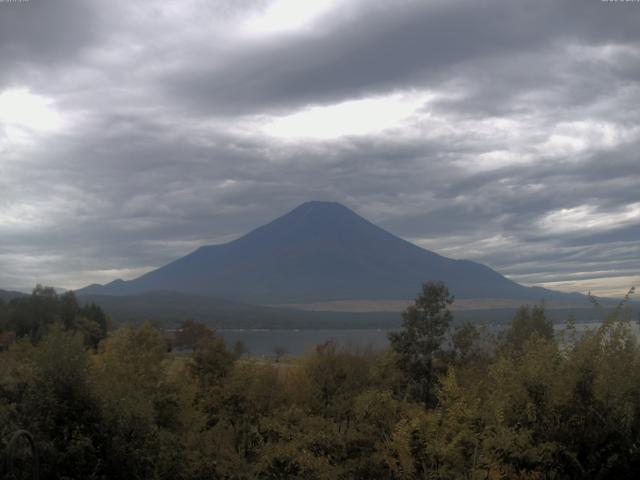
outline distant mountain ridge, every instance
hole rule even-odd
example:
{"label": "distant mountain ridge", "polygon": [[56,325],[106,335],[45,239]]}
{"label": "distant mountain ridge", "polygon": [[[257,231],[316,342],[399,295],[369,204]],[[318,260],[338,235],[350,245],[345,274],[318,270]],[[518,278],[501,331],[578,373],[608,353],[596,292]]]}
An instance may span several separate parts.
{"label": "distant mountain ridge", "polygon": [[20,292],[16,291],[6,290],[0,289],[0,299],[3,301],[7,302],[16,298],[26,297],[28,295],[27,294]]}
{"label": "distant mountain ridge", "polygon": [[209,296],[243,302],[266,304],[302,303],[362,299],[409,299],[414,297],[423,282],[431,280],[444,281],[457,298],[499,298],[537,301],[542,300],[569,300],[583,297],[578,294],[568,294],[535,287],[523,287],[486,266],[472,261],[451,259],[412,244],[378,227],[339,203],[313,201],[302,204],[288,213],[234,241],[222,245],[204,246],[177,260],[130,281],[116,280],[106,285],[91,285],[76,292],[81,295],[130,295],[159,290]]}

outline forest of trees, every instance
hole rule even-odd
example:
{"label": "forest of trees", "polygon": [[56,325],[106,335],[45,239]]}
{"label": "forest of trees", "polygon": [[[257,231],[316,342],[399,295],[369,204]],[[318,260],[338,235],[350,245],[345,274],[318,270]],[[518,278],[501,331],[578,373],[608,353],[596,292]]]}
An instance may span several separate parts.
{"label": "forest of trees", "polygon": [[5,443],[13,431],[24,428],[33,434],[40,453],[42,478],[89,479],[600,479],[636,478],[640,471],[640,349],[624,304],[603,315],[601,326],[581,334],[571,320],[556,334],[542,306],[522,307],[506,330],[494,336],[470,324],[454,324],[449,308],[452,300],[444,284],[425,284],[415,303],[404,312],[402,329],[390,334],[390,347],[384,351],[341,349],[329,340],[304,356],[272,362],[245,357],[205,326],[191,321],[173,336],[148,323],[109,331],[107,318],[98,306],[79,307],[72,294],[58,295],[52,290],[38,287],[31,296],[0,305],[0,437]]}

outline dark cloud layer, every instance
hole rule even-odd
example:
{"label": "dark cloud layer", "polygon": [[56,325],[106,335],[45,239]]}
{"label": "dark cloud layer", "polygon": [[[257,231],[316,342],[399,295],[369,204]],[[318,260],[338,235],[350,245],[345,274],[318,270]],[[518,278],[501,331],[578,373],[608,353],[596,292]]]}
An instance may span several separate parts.
{"label": "dark cloud layer", "polygon": [[507,2],[435,1],[366,2],[362,0],[305,3],[307,9],[326,3],[315,18],[296,18],[301,2],[290,2],[291,19],[267,1],[110,2],[32,0],[28,2],[0,2],[0,226],[0,287],[25,286],[40,281],[70,287],[121,277],[130,278],[205,244],[227,241],[309,199],[337,200],[403,237],[452,257],[480,260],[521,282],[616,294],[640,278],[640,149],[640,4],[630,2],[572,1]]}

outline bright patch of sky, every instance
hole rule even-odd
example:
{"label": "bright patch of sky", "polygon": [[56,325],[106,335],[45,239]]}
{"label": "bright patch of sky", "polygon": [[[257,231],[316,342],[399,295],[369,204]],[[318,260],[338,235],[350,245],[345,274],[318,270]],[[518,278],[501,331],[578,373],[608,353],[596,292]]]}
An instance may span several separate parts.
{"label": "bright patch of sky", "polygon": [[[569,292],[590,292],[595,295],[605,297],[619,297],[628,292],[631,286],[636,285],[640,285],[640,275],[629,275],[627,276],[614,276],[581,280],[545,282],[539,283],[538,286],[560,291]],[[631,300],[637,300],[637,295],[633,295]]]}
{"label": "bright patch of sky", "polygon": [[623,207],[613,212],[599,211],[594,207],[590,205],[582,205],[577,207],[561,209],[550,213],[543,217],[538,223],[539,227],[545,232],[556,233],[578,232],[588,230],[604,230],[612,228],[617,228],[636,223],[640,221],[640,201]]}
{"label": "bright patch of sky", "polygon": [[27,88],[7,89],[0,93],[0,153],[9,159],[9,154],[15,154],[14,149],[21,147],[28,147],[36,144],[38,136],[55,132],[61,129],[64,125],[63,117],[55,108],[53,100],[31,93]]}
{"label": "bright patch of sky", "polygon": [[32,93],[27,89],[20,88],[6,90],[0,93],[0,123],[6,127],[23,129],[31,131],[49,131],[54,130],[62,126],[62,118],[55,109],[53,105],[53,101],[41,96]]}
{"label": "bright patch of sky", "polygon": [[390,95],[353,100],[331,105],[311,107],[289,115],[268,120],[262,127],[262,131],[271,136],[286,139],[317,139],[321,140],[334,139],[345,136],[373,134],[400,127],[427,102],[434,96],[427,93],[396,93]]}
{"label": "bright patch of sky", "polygon": [[242,30],[243,33],[250,36],[258,36],[285,33],[290,33],[306,29],[312,25],[316,20],[329,12],[337,6],[337,0],[274,0],[264,10],[250,17],[244,24]]}

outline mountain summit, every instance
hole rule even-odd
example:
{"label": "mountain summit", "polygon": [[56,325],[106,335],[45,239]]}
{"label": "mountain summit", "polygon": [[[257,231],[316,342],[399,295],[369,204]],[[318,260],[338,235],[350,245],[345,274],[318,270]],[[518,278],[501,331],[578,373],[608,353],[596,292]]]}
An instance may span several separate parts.
{"label": "mountain summit", "polygon": [[423,282],[430,280],[443,280],[457,298],[556,299],[566,295],[539,288],[530,288],[519,285],[484,265],[472,261],[450,259],[412,244],[378,227],[339,203],[311,201],[229,243],[202,247],[187,255],[131,281],[117,280],[104,286],[92,285],[81,290],[79,294],[127,295],[157,290],[173,291],[217,297],[254,303],[277,304],[362,299],[408,299],[414,297]]}

